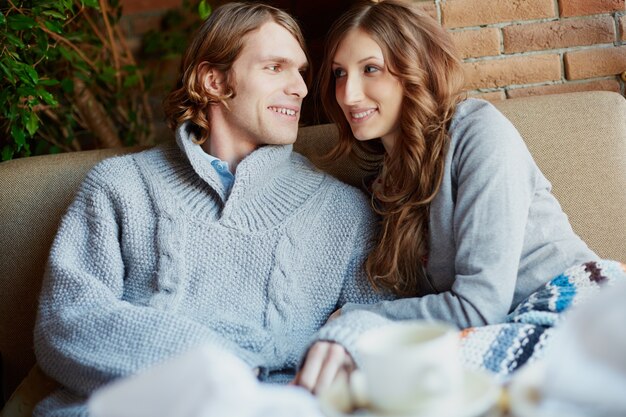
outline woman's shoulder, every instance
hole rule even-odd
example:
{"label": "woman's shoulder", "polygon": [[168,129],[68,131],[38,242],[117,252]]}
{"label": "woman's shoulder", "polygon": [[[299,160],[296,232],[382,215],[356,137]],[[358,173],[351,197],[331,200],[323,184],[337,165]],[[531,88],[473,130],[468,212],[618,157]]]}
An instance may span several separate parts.
{"label": "woman's shoulder", "polygon": [[452,119],[450,129],[453,130],[465,126],[469,126],[488,127],[497,124],[506,123],[510,125],[508,120],[493,104],[483,99],[471,98],[467,98],[458,104],[454,115]]}
{"label": "woman's shoulder", "polygon": [[451,122],[449,131],[452,148],[483,147],[491,150],[495,147],[500,148],[504,147],[525,148],[524,143],[519,133],[512,123],[492,104],[487,101],[480,99],[469,98],[459,103]]}

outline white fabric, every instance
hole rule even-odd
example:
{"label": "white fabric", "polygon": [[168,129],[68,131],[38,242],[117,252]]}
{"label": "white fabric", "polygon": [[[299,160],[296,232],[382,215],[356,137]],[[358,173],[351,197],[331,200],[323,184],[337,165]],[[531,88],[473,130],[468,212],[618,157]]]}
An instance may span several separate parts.
{"label": "white fabric", "polygon": [[236,357],[228,352],[212,346],[208,346],[194,350],[135,375],[115,382],[96,391],[88,403],[89,415],[93,417],[212,417],[217,416],[240,417],[259,417],[263,416],[282,417],[323,417],[314,397],[302,388],[289,386],[263,385],[256,381],[249,367]]}
{"label": "white fabric", "polygon": [[552,343],[546,352],[545,361],[545,375],[540,387],[543,398],[540,408],[547,414],[558,415],[597,417],[626,417],[626,281],[618,284],[605,287],[597,297],[573,310],[555,334]]}

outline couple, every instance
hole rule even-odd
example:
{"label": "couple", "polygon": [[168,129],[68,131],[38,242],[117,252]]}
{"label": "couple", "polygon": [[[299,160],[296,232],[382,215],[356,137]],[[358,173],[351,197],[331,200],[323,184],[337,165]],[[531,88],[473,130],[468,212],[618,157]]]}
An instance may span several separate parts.
{"label": "couple", "polygon": [[388,321],[417,318],[445,320],[463,328],[503,322],[511,310],[555,275],[574,265],[600,260],[575,234],[514,127],[486,101],[461,99],[462,71],[447,34],[433,21],[395,0],[360,5],[341,18],[331,30],[319,81],[326,109],[338,126],[342,137],[331,157],[352,153],[368,160],[372,173],[364,194],[316,170],[304,157],[292,152],[302,101],[307,93],[308,60],[301,31],[290,15],[266,5],[233,3],[218,8],[202,26],[184,55],[179,86],[165,100],[165,112],[176,133],[177,143],[103,161],[89,173],[62,222],[50,254],[35,331],[35,350],[41,368],[64,386],[38,405],[35,416],[86,415],[85,399],[97,388],[203,344],[227,350],[246,363],[261,381],[299,384],[315,392],[329,384],[340,369],[359,361],[353,343],[363,331]]}

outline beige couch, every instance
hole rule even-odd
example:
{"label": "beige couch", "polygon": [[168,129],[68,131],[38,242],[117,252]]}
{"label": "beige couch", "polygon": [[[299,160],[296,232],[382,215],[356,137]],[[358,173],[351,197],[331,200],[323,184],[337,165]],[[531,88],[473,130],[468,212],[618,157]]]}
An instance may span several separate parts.
{"label": "beige couch", "polygon": [[[603,257],[625,260],[626,256],[626,100],[616,93],[590,92],[509,100],[496,104],[521,132],[538,164],[553,184],[554,191],[578,234]],[[0,229],[0,349],[4,363],[3,382],[5,398],[15,389],[34,364],[32,333],[39,289],[49,247],[61,216],[86,172],[99,160],[129,150],[104,150],[23,159],[0,163],[0,218],[2,222]],[[327,149],[335,134],[333,126],[316,126],[302,129],[295,149],[309,156],[317,155]],[[332,166],[329,171],[348,182],[360,183],[360,173],[347,161]]]}

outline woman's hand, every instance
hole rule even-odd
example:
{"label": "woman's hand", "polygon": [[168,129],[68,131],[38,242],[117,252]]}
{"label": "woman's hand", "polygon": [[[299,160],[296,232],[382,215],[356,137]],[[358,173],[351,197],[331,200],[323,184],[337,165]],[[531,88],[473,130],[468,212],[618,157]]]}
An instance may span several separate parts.
{"label": "woman's hand", "polygon": [[340,373],[345,372],[352,372],[355,367],[354,361],[344,347],[336,343],[330,342],[316,342],[308,351],[304,364],[300,371],[294,379],[293,384],[302,386],[315,394],[319,393],[330,386]]}
{"label": "woman's hand", "polygon": [[341,309],[338,309],[330,315],[326,323],[328,323],[336,319],[340,316],[342,312]]}

